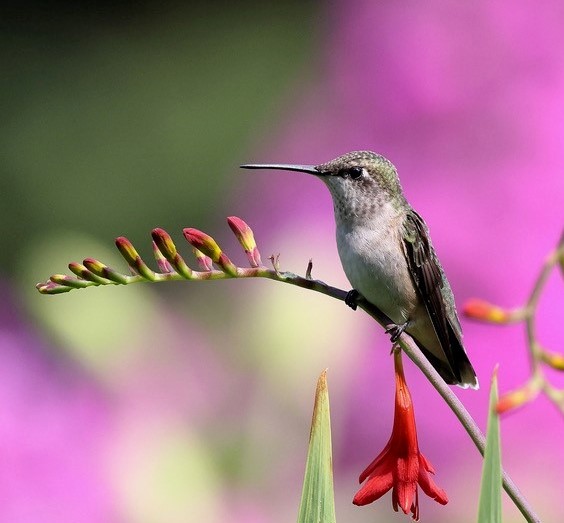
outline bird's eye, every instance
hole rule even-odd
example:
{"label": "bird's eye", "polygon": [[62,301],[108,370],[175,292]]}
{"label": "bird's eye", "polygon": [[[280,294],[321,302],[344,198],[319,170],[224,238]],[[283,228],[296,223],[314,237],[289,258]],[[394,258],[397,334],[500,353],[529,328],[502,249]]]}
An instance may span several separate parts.
{"label": "bird's eye", "polygon": [[348,169],[348,173],[351,179],[355,180],[361,177],[363,173],[363,168],[356,166],[357,167],[352,167]]}
{"label": "bird's eye", "polygon": [[337,174],[340,177],[345,178],[349,178],[349,177],[354,180],[358,179],[362,176],[364,172],[364,168],[357,166],[353,166],[355,167],[344,168],[340,169]]}

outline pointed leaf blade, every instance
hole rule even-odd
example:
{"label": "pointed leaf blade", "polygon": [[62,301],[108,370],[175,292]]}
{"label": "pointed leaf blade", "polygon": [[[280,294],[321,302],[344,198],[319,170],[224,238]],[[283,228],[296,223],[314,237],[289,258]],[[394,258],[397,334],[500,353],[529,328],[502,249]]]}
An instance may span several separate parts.
{"label": "pointed leaf blade", "polygon": [[501,523],[502,519],[502,502],[501,498],[502,486],[502,477],[500,439],[499,416],[496,411],[496,407],[498,400],[497,373],[497,367],[493,374],[490,394],[488,423],[481,486],[479,505],[478,518],[478,523]]}
{"label": "pointed leaf blade", "polygon": [[298,518],[298,523],[335,523],[335,513],[332,464],[332,452],[329,399],[326,376],[326,371],[322,371],[317,384],[308,451],[301,501]]}

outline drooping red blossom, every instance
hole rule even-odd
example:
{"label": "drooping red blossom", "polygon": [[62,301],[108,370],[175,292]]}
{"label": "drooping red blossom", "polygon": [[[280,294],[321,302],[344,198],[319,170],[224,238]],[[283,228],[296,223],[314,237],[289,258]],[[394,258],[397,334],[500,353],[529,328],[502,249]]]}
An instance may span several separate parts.
{"label": "drooping red blossom", "polygon": [[400,351],[395,351],[394,358],[396,381],[395,410],[392,434],[385,448],[360,476],[359,483],[366,482],[357,493],[352,502],[357,505],[365,505],[373,502],[385,494],[388,490],[392,489],[392,503],[396,512],[399,506],[406,515],[410,511],[413,519],[417,521],[419,517],[418,494],[418,484],[424,493],[441,504],[445,505],[448,501],[446,493],[434,483],[430,475],[435,473],[431,464],[419,450],[418,445],[414,411],[411,396],[405,380]]}

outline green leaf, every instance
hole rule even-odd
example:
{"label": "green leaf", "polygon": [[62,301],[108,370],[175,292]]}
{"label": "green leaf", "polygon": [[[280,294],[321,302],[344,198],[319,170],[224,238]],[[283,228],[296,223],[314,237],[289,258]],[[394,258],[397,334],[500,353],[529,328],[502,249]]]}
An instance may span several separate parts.
{"label": "green leaf", "polygon": [[478,523],[501,523],[502,519],[501,497],[502,485],[501,451],[500,446],[500,438],[499,417],[495,409],[498,399],[497,374],[497,367],[493,374],[490,394],[488,424],[480,495],[478,517]]}
{"label": "green leaf", "polygon": [[298,519],[298,523],[336,523],[335,514],[333,480],[331,434],[329,401],[326,377],[326,371],[323,371],[319,378],[317,385],[306,466],[300,507]]}

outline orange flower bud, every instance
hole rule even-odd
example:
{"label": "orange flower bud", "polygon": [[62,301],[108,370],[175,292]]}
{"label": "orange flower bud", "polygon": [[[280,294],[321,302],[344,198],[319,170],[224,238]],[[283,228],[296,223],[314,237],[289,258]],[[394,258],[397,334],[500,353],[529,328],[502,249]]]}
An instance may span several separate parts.
{"label": "orange flower bud", "polygon": [[463,306],[463,311],[466,316],[473,319],[500,324],[507,323],[511,317],[509,311],[508,311],[483,300],[475,299],[471,299]]}
{"label": "orange flower bud", "polygon": [[539,391],[539,386],[536,381],[530,381],[520,388],[505,394],[501,397],[496,406],[496,412],[500,414],[519,407],[535,399]]}
{"label": "orange flower bud", "polygon": [[564,355],[553,352],[551,351],[543,350],[540,352],[542,361],[553,368],[557,370],[564,370]]}

